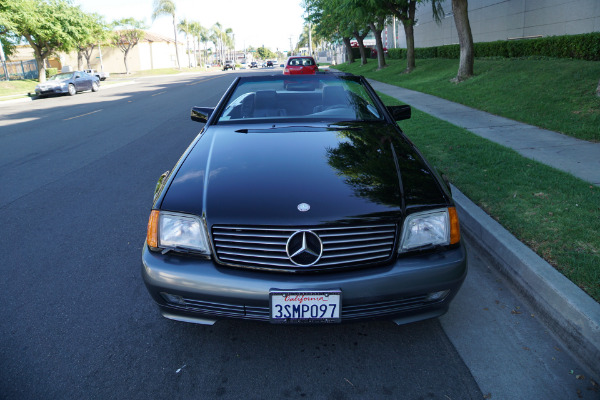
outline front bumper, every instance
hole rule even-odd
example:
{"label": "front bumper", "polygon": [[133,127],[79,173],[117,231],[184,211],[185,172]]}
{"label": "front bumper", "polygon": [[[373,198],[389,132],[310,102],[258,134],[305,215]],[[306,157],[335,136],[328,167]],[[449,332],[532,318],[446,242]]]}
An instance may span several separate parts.
{"label": "front bumper", "polygon": [[[266,321],[270,320],[269,297],[270,289],[313,291],[339,289],[342,293],[341,321],[352,321],[374,319],[388,319],[400,324],[436,317],[445,313],[467,274],[466,252],[463,246],[432,254],[420,254],[402,257],[390,265],[341,272],[337,271],[305,274],[276,273],[220,266],[212,261],[177,255],[173,253],[163,254],[151,251],[144,245],[142,256],[142,276],[149,292],[165,317],[181,321],[211,324],[220,319],[227,318]],[[431,300],[431,294],[448,290],[444,297]]]}
{"label": "front bumper", "polygon": [[36,95],[44,95],[59,94],[63,94],[68,93],[68,87],[63,88],[56,86],[58,87],[40,88],[35,88],[35,91]]}

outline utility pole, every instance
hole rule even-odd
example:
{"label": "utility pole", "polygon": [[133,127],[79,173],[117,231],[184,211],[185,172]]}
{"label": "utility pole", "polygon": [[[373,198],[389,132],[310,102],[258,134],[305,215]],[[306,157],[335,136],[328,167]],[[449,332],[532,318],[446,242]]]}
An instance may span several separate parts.
{"label": "utility pole", "polygon": [[293,54],[292,41],[292,36],[289,37],[290,45],[290,56],[294,55]]}

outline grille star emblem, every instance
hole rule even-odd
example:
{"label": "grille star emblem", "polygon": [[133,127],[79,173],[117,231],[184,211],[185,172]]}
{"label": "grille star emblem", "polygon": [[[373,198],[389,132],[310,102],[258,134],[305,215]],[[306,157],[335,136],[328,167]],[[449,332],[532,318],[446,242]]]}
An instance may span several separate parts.
{"label": "grille star emblem", "polygon": [[321,257],[323,252],[323,245],[321,240],[314,232],[305,230],[300,230],[291,235],[286,244],[286,251],[289,258],[292,263],[298,266],[305,267],[311,266],[317,263]]}

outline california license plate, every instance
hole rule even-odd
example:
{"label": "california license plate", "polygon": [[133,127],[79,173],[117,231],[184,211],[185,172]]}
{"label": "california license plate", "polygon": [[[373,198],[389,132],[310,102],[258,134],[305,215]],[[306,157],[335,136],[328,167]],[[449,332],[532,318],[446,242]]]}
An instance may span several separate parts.
{"label": "california license plate", "polygon": [[337,290],[309,292],[310,291],[287,291],[271,290],[270,297],[271,322],[276,323],[332,323],[341,322],[341,291]]}

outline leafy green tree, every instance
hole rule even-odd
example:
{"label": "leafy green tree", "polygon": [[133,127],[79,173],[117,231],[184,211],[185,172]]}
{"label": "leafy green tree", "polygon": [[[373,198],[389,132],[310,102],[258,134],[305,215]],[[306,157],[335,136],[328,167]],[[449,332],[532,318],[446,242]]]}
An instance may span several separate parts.
{"label": "leafy green tree", "polygon": [[378,60],[378,70],[386,67],[384,50],[381,35],[385,26],[389,19],[390,11],[381,5],[381,1],[371,0],[344,0],[343,8],[346,13],[351,16],[352,20],[360,26],[368,25],[375,37]]}
{"label": "leafy green tree", "polygon": [[337,41],[341,40],[344,44],[346,50],[348,63],[354,63],[354,57],[351,46],[352,28],[353,20],[347,12],[344,6],[347,0],[304,0],[303,5],[307,15],[304,20],[312,23],[315,27],[315,32],[327,40],[333,41]]}
{"label": "leafy green tree", "polygon": [[116,30],[113,32],[111,40],[112,45],[119,48],[124,54],[124,63],[127,75],[130,73],[127,60],[130,50],[138,44],[144,38],[145,34],[144,30],[146,27],[143,21],[139,21],[132,18],[126,18],[114,22],[113,25]]}
{"label": "leafy green tree", "polygon": [[88,14],[82,13],[81,17],[85,24],[85,28],[81,35],[76,38],[76,45],[78,56],[78,68],[79,70],[83,69],[83,58],[85,58],[87,67],[89,70],[91,66],[90,60],[95,47],[108,40],[110,35],[109,26],[104,22],[104,17],[98,14]]}
{"label": "leafy green tree", "polygon": [[9,22],[14,37],[24,37],[33,49],[38,66],[38,80],[44,83],[46,79],[46,62],[49,56],[60,51],[68,52],[76,48],[76,39],[82,36],[86,29],[85,24],[81,19],[82,11],[65,0],[12,0],[2,3],[2,17],[5,22]]}
{"label": "leafy green tree", "polygon": [[[415,17],[416,6],[421,3],[431,2],[433,17],[439,24],[443,13],[440,0],[369,0],[371,4],[375,3],[387,8],[402,22],[405,32],[407,44],[407,67],[405,72],[411,72],[415,67],[414,44],[414,26],[416,22]],[[452,8],[460,46],[460,61],[457,75],[453,80],[457,82],[467,79],[473,75],[474,54],[473,49],[473,40],[468,15],[468,7],[467,0],[452,0]]]}
{"label": "leafy green tree", "polygon": [[23,1],[15,0],[10,5],[5,1],[0,2],[0,51],[7,57],[13,53],[15,46],[19,40],[19,36],[15,34],[16,30],[16,26],[13,21],[14,13],[13,9],[18,8]]}
{"label": "leafy green tree", "polygon": [[260,58],[264,60],[272,59],[276,59],[278,57],[277,56],[274,52],[267,48],[263,47],[259,47],[257,50],[257,52]]}
{"label": "leafy green tree", "polygon": [[172,17],[174,34],[175,45],[177,64],[177,68],[180,69],[180,63],[178,50],[177,35],[177,27],[175,11],[176,11],[176,7],[173,1],[169,0],[154,0],[152,19],[154,21],[157,17],[162,16],[166,16],[168,15]]}

